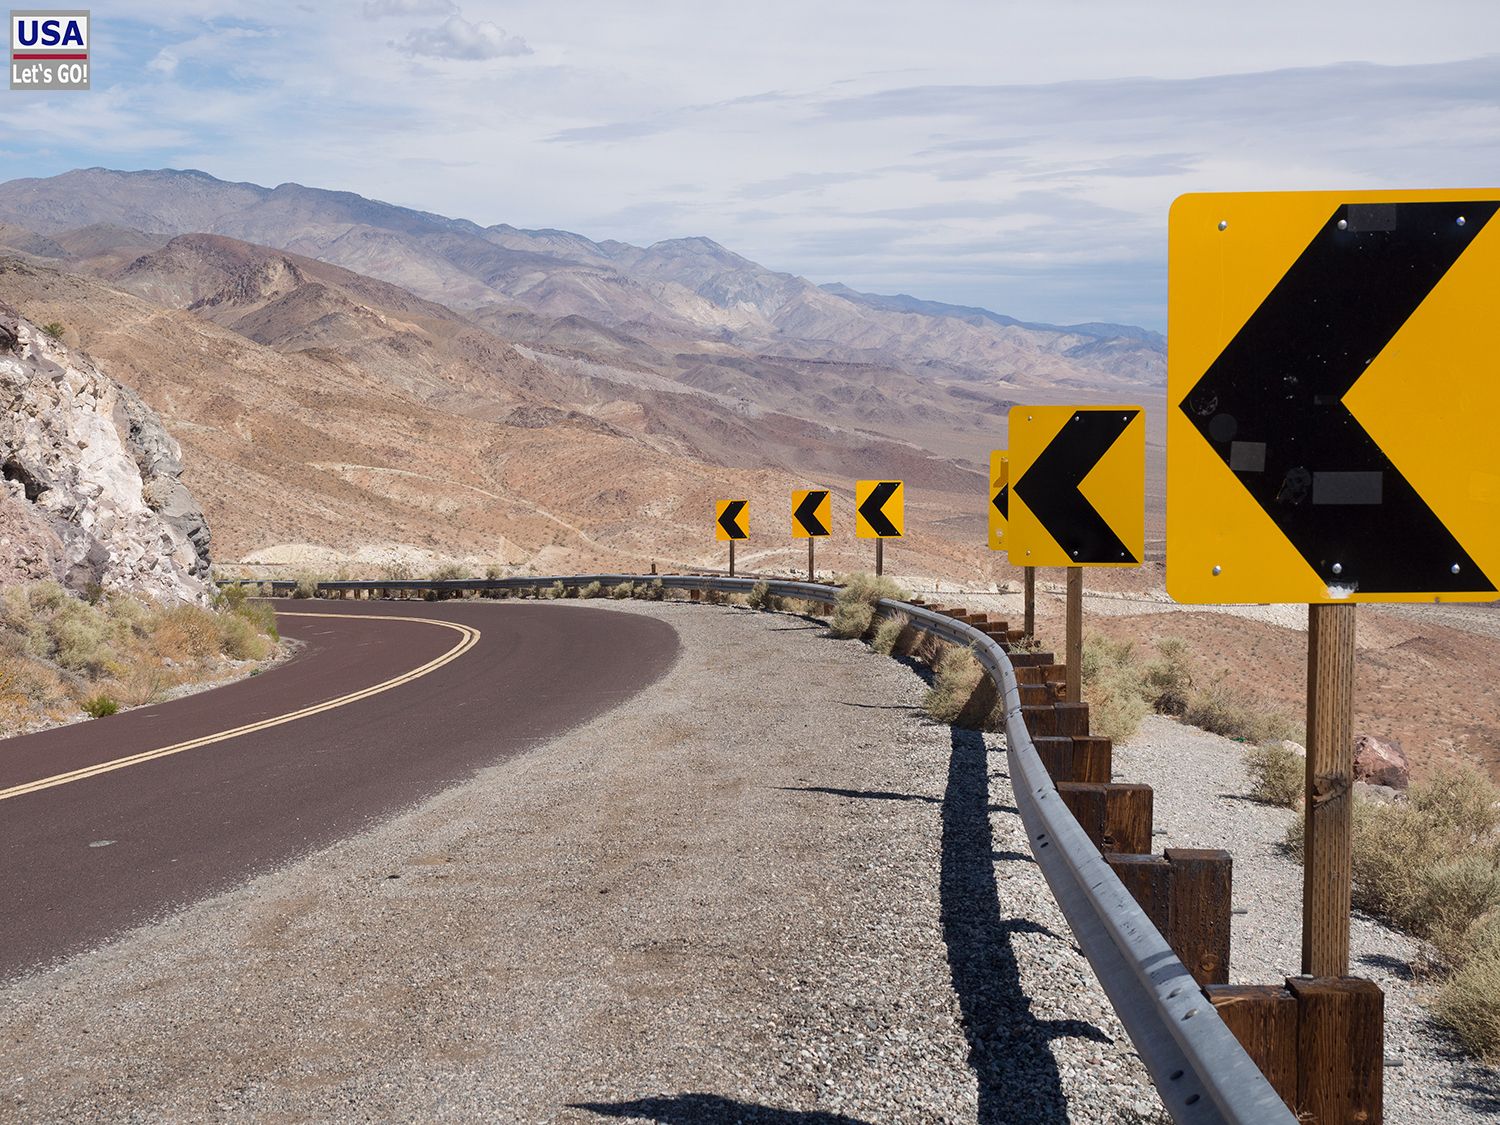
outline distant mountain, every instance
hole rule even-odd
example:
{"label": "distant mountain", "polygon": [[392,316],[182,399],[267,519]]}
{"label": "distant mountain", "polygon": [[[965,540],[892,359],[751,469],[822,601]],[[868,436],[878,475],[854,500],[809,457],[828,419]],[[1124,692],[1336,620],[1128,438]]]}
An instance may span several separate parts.
{"label": "distant mountain", "polygon": [[523,230],[503,224],[485,228],[473,223],[367,199],[351,193],[284,184],[274,188],[221,181],[199,170],[123,172],[96,168],[0,184],[0,219],[47,238],[102,225],[166,239],[191,232],[220,234],[336,264],[461,310],[522,308],[549,321],[578,316],[658,349],[731,344],[753,354],[897,365],[911,371],[939,369],[952,375],[1019,386],[1163,385],[1165,345],[1160,336],[1134,327],[1093,324],[1064,327],[1025,323],[1000,314],[901,296],[881,298],[767,269],[706,238],[673,239],[644,248],[556,230]]}

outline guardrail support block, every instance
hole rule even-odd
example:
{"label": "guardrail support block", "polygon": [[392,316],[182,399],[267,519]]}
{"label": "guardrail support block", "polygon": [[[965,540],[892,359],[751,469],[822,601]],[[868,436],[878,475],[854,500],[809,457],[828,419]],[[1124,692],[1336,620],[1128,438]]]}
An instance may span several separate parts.
{"label": "guardrail support block", "polygon": [[1345,1121],[1378,1125],[1383,1119],[1383,992],[1371,981],[1351,977],[1330,978],[1288,978],[1287,987],[1296,1001],[1298,1017],[1296,1044],[1298,1063],[1297,1106],[1320,1125],[1342,1125]]}
{"label": "guardrail support block", "polygon": [[1149,785],[1125,783],[1059,783],[1057,787],[1058,793],[1090,839],[1102,853],[1146,854],[1150,852],[1153,792]]}
{"label": "guardrail support block", "polygon": [[1039,756],[1054,782],[1108,783],[1112,778],[1112,745],[1109,739],[1096,736],[1060,736],[1032,738]]}
{"label": "guardrail support block", "polygon": [[1289,1108],[1296,1112],[1298,1076],[1297,1053],[1297,1003],[1289,989],[1275,985],[1212,985],[1203,990],[1220,1017]]}
{"label": "guardrail support block", "polygon": [[1089,734],[1089,704],[1082,702],[1074,703],[1060,702],[1055,704],[1057,712],[1057,732],[1068,736]]}
{"label": "guardrail support block", "polygon": [[1196,980],[1202,985],[1227,983],[1229,978],[1231,915],[1232,859],[1226,850],[1169,848],[1163,854],[1171,869],[1171,912],[1167,939]]}

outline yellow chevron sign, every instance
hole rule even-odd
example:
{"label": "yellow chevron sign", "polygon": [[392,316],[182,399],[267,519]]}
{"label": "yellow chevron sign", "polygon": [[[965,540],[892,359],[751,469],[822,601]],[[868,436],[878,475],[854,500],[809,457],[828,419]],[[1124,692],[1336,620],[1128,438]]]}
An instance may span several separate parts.
{"label": "yellow chevron sign", "polygon": [[864,480],[856,483],[856,535],[860,538],[894,538],[904,536],[904,482],[898,481]]}
{"label": "yellow chevron sign", "polygon": [[1500,478],[1494,426],[1500,417],[1500,367],[1493,338],[1500,270],[1500,190],[1242,193],[1187,195],[1175,200],[1169,218],[1169,334],[1167,432],[1168,591],[1188,603],[1486,601],[1500,597]]}
{"label": "yellow chevron sign", "polygon": [[735,499],[716,501],[715,514],[715,531],[716,541],[733,541],[749,539],[749,500]]}
{"label": "yellow chevron sign", "polygon": [[831,493],[825,489],[795,490],[791,493],[792,510],[792,535],[796,538],[819,538],[831,535]]}
{"label": "yellow chevron sign", "polygon": [[999,551],[1007,549],[1005,541],[1008,521],[1009,488],[1008,483],[1008,458],[1005,450],[993,450],[990,456],[990,479],[988,513],[988,545],[991,550]]}
{"label": "yellow chevron sign", "polygon": [[1140,566],[1144,547],[1144,494],[1145,432],[1144,411],[1137,406],[1015,406],[1009,414],[1009,493],[1006,549],[1011,563],[1020,566]]}

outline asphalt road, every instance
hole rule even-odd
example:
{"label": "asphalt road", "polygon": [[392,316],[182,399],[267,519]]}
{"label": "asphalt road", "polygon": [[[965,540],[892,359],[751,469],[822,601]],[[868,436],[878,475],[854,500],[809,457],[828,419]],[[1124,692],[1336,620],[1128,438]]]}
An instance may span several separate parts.
{"label": "asphalt road", "polygon": [[277,601],[279,628],[306,646],[291,660],[258,676],[179,700],[0,742],[0,979],[12,978],[315,849],[472,775],[474,771],[591,719],[651,683],[675,661],[679,641],[670,626],[651,618],[579,606],[553,607],[539,604]]}

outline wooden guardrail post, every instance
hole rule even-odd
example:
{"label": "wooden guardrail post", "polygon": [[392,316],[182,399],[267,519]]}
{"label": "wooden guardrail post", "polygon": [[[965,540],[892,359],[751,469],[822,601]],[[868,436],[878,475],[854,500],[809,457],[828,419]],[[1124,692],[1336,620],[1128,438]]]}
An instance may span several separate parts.
{"label": "wooden guardrail post", "polygon": [[1103,854],[1112,852],[1144,854],[1150,852],[1151,842],[1153,791],[1149,785],[1130,783],[1068,783],[1057,784],[1057,792],[1090,839]]}
{"label": "wooden guardrail post", "polygon": [[1383,992],[1371,981],[1349,977],[1326,978],[1296,977],[1287,979],[1286,986],[1211,986],[1204,993],[1286,1104],[1303,1121],[1316,1125],[1380,1125],[1383,1120]]}

